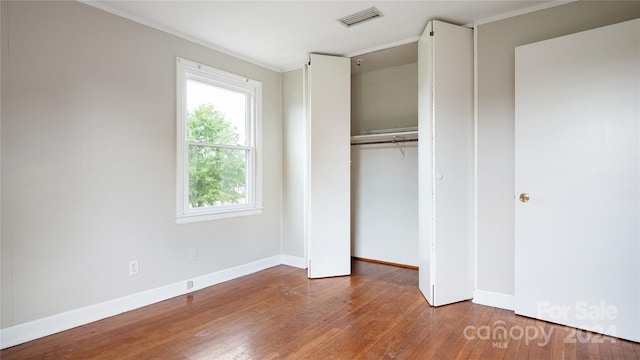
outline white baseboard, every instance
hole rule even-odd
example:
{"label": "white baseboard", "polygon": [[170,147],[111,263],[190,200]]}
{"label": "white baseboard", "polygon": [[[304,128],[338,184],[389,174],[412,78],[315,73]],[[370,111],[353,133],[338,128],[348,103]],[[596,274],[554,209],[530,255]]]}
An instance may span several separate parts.
{"label": "white baseboard", "polygon": [[307,263],[305,259],[300,257],[297,257],[289,255],[282,255],[282,264],[302,269],[306,269],[307,267]]}
{"label": "white baseboard", "polygon": [[505,294],[481,290],[474,290],[473,302],[477,304],[495,307],[510,310],[514,310],[515,300],[514,296]]}
{"label": "white baseboard", "polygon": [[281,256],[277,255],[246,264],[222,270],[209,274],[186,280],[182,283],[186,284],[189,280],[193,281],[193,288],[186,292],[191,292],[234,279],[254,273],[268,268],[282,264]]}
{"label": "white baseboard", "polygon": [[[240,277],[282,264],[284,260],[281,254],[249,263],[172,284],[81,308],[6,328],[0,330],[0,349],[20,344],[59,332],[83,325],[139,308]],[[193,288],[187,289],[187,281],[193,281]]]}

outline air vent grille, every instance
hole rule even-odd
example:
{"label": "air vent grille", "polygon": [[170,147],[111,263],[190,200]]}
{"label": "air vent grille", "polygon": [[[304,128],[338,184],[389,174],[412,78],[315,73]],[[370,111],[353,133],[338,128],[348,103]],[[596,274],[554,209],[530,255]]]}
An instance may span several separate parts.
{"label": "air vent grille", "polygon": [[350,27],[376,18],[382,17],[383,15],[377,8],[373,7],[347,16],[346,16],[337,20],[346,27]]}

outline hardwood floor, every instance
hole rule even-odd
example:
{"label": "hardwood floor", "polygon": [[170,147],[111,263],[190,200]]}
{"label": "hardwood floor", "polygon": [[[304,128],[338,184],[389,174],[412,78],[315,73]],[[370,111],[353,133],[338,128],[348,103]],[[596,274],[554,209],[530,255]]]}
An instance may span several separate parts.
{"label": "hardwood floor", "polygon": [[437,308],[429,307],[417,288],[417,270],[359,261],[353,261],[353,276],[314,280],[307,280],[305,270],[280,266],[120,315],[0,351],[0,359],[312,359],[601,359],[640,359],[640,344],[589,333],[514,315],[511,311],[478,305],[468,301]]}

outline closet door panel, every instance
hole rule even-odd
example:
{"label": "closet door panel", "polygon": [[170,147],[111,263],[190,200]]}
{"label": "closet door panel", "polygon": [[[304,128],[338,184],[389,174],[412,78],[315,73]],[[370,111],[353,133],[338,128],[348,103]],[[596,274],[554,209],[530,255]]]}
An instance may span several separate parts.
{"label": "closet door panel", "polygon": [[431,106],[433,98],[433,59],[434,43],[429,33],[431,28],[429,24],[419,40],[418,49],[418,131],[419,135],[418,158],[418,176],[419,180],[418,191],[418,238],[419,288],[429,304],[434,305],[434,254],[435,243],[433,242],[434,236],[433,182],[434,178],[433,163],[433,127],[433,107]]}
{"label": "closet door panel", "polygon": [[435,303],[439,305],[470,299],[473,295],[473,259],[472,255],[473,197],[473,40],[471,29],[435,21],[434,28],[434,95],[433,102],[434,110],[433,136],[434,166],[435,176],[434,183],[436,259],[435,264],[436,283]]}
{"label": "closet door panel", "polygon": [[428,25],[419,42],[419,75],[420,193],[419,206],[420,288],[431,305],[438,306],[469,299],[473,296],[473,246],[472,242],[473,214],[473,34],[471,29],[432,20]]}
{"label": "closet door panel", "polygon": [[308,248],[308,277],[313,278],[347,275],[351,273],[350,205],[350,59],[332,56],[312,54],[307,72],[308,98],[307,141],[308,147],[307,162],[306,213],[305,230]]}

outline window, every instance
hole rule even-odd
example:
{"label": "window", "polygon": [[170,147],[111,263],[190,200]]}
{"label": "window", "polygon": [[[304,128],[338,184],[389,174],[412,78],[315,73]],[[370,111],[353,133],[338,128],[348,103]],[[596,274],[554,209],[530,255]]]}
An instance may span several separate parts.
{"label": "window", "polygon": [[261,109],[261,83],[184,59],[177,57],[177,223],[184,223],[261,213],[260,113]]}

